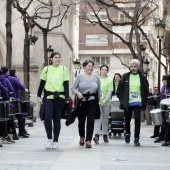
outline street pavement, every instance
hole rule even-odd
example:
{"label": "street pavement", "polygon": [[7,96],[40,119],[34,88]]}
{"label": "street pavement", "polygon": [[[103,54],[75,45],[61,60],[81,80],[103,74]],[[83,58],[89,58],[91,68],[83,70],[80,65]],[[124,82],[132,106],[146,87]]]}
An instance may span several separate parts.
{"label": "street pavement", "polygon": [[[154,139],[149,138],[153,132],[153,125],[146,125],[142,121],[141,130],[141,137],[140,141],[141,145],[140,147],[135,147],[133,143],[133,130],[130,144],[126,144],[123,137],[112,137],[107,144],[103,142],[102,135],[100,138],[100,144],[96,145],[92,141],[92,149],[88,149],[82,146],[79,146],[79,139],[77,125],[77,121],[69,127],[65,127],[64,120],[62,120],[62,127],[60,135],[59,144],[60,145],[59,149],[45,149],[46,136],[43,123],[39,119],[34,123],[34,127],[27,127],[28,132],[32,135],[28,139],[22,138],[14,144],[3,144],[3,146],[0,150],[0,170],[170,170],[170,147],[162,147],[160,143],[154,144]],[[133,119],[132,121],[132,130],[133,128]]]}

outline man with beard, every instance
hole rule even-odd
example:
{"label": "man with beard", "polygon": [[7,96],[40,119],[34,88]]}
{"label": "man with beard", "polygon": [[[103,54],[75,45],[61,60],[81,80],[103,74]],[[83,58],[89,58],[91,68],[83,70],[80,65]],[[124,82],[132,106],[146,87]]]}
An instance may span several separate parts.
{"label": "man with beard", "polygon": [[139,140],[140,130],[140,118],[141,110],[145,111],[146,107],[149,89],[149,85],[147,80],[145,76],[144,77],[140,71],[139,72],[140,66],[140,61],[136,59],[132,59],[130,63],[130,72],[126,73],[122,76],[121,80],[119,83],[117,91],[117,97],[119,98],[120,102],[120,107],[123,111],[124,109],[125,121],[125,130],[126,128],[125,142],[128,143],[130,142],[130,134],[131,136],[130,127],[130,122],[132,117],[132,113],[134,113],[135,124],[134,135],[134,145],[136,146],[140,146]]}

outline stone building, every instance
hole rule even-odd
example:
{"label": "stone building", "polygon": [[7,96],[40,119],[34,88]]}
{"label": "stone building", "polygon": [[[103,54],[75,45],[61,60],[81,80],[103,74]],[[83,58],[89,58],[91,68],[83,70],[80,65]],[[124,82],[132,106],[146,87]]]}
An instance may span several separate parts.
{"label": "stone building", "polygon": [[[78,49],[79,35],[78,37],[79,31],[79,23],[78,18],[74,15],[69,13],[65,15],[62,26],[48,33],[48,45],[51,45],[53,49],[61,54],[62,58],[62,64],[67,67],[70,75],[70,84],[71,86],[74,78],[74,71],[73,58],[78,58]],[[12,41],[12,67],[18,71],[18,76],[23,84],[23,55],[24,41],[24,37],[25,33],[24,32],[23,21],[21,18],[21,14],[15,9],[13,9],[12,26],[12,32],[13,36]],[[38,39],[35,45],[30,45],[30,84],[31,100],[37,103],[36,96],[37,91],[39,84],[39,79],[40,73],[43,67],[44,62],[43,45],[43,38],[42,33],[39,29],[35,27],[34,32]],[[1,10],[0,21],[1,21],[0,28],[0,65],[6,65],[6,26],[5,28],[6,21],[6,13],[5,8],[6,10],[5,4],[0,3]],[[38,109],[38,105],[35,109],[36,110]],[[35,111],[37,117],[37,112]]]}

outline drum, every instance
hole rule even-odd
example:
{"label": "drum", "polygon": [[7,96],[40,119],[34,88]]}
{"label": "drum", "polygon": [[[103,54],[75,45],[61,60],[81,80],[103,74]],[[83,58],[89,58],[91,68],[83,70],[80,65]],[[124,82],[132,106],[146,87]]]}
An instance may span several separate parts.
{"label": "drum", "polygon": [[30,111],[29,113],[30,102],[22,102],[21,105],[21,112],[22,116],[27,117],[31,115],[29,115]]}
{"label": "drum", "polygon": [[166,120],[169,124],[170,122],[170,108],[169,106],[168,111],[166,114]]}
{"label": "drum", "polygon": [[158,108],[159,109],[154,109],[150,111],[150,112],[153,122],[154,125],[161,125],[162,123],[162,113],[161,112],[162,110]]}
{"label": "drum", "polygon": [[170,107],[170,98],[165,99],[161,100],[160,105],[161,110],[164,111],[168,111],[168,107]]}
{"label": "drum", "polygon": [[6,109],[7,111],[9,116],[19,114],[21,114],[20,102],[19,104],[18,100],[9,100],[11,101],[6,101],[6,106],[7,104]]}
{"label": "drum", "polygon": [[0,121],[8,121],[9,119],[9,118],[8,114],[6,110],[6,106],[5,102],[0,102]]}
{"label": "drum", "polygon": [[28,91],[26,92],[19,92],[20,97],[21,101],[29,101],[30,99],[30,92]]}

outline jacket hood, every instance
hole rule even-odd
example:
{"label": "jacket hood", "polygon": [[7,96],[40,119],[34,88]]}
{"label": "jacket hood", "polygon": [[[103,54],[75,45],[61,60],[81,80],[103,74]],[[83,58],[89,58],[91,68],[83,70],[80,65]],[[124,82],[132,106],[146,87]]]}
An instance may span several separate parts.
{"label": "jacket hood", "polygon": [[5,80],[6,78],[4,76],[0,75],[0,82],[6,81]]}

